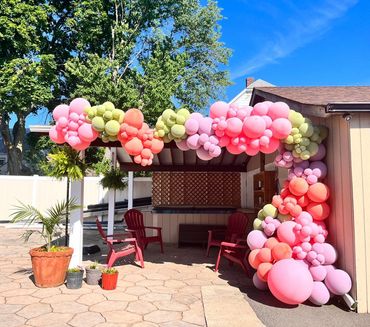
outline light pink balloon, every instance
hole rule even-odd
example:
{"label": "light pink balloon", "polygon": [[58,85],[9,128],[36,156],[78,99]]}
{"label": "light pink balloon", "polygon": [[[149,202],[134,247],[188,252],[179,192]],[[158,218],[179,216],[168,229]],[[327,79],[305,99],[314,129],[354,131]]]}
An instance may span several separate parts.
{"label": "light pink balloon", "polygon": [[296,223],[292,221],[284,221],[277,230],[277,234],[278,238],[281,242],[284,242],[291,246],[292,246],[296,245],[299,241],[299,239],[294,231],[294,227],[296,226]]}
{"label": "light pink balloon", "polygon": [[197,156],[202,160],[207,161],[212,159],[213,158],[209,153],[209,152],[205,150],[203,149],[205,148],[201,147],[196,150],[196,152]]}
{"label": "light pink balloon", "polygon": [[65,142],[64,133],[60,130],[57,129],[56,126],[52,126],[50,130],[49,131],[49,136],[52,141],[57,144],[61,144]]}
{"label": "light pink balloon", "polygon": [[271,269],[268,276],[268,285],[271,292],[276,298],[284,303],[293,305],[302,303],[310,297],[313,289],[313,279],[308,269],[303,265],[293,259],[284,259],[275,263]]}
{"label": "light pink balloon", "polygon": [[189,148],[190,149],[196,150],[197,149],[200,147],[199,140],[199,134],[193,134],[195,135],[190,136],[186,139],[187,145]]}
{"label": "light pink balloon", "polygon": [[193,135],[198,132],[199,126],[199,121],[193,118],[189,118],[185,123],[186,134],[191,135]]}
{"label": "light pink balloon", "polygon": [[260,249],[265,246],[264,245],[267,239],[267,237],[262,231],[258,230],[254,230],[250,232],[247,237],[247,243],[250,249],[252,250],[256,249]]}
{"label": "light pink balloon", "polygon": [[290,134],[292,127],[292,126],[289,120],[285,118],[276,118],[272,123],[270,128],[273,133],[273,136],[278,139],[284,139]]}
{"label": "light pink balloon", "polygon": [[231,137],[235,137],[239,136],[242,131],[243,125],[242,121],[238,118],[234,117],[235,118],[230,118],[226,120],[227,124],[226,135],[230,136]]}
{"label": "light pink balloon", "polygon": [[246,136],[252,138],[257,138],[263,135],[264,132],[266,128],[266,124],[262,117],[256,116],[251,116],[246,118],[243,124],[243,131]]}
{"label": "light pink balloon", "polygon": [[316,305],[322,305],[326,304],[329,300],[330,298],[330,294],[325,284],[320,281],[314,281],[313,286],[312,292],[309,298],[309,301]]}
{"label": "light pink balloon", "polygon": [[214,157],[218,157],[221,153],[221,149],[217,144],[213,150],[210,150],[209,154],[214,158]]}
{"label": "light pink balloon", "polygon": [[274,103],[269,107],[268,114],[272,119],[273,120],[277,119],[278,118],[288,118],[290,109],[289,110],[289,106],[286,103],[282,102],[278,102]]}
{"label": "light pink balloon", "polygon": [[242,120],[243,122],[245,118],[250,116],[251,114],[251,112],[253,108],[249,106],[245,106],[247,107],[241,107],[238,111],[237,109],[236,117]]}
{"label": "light pink balloon", "polygon": [[264,291],[268,289],[267,283],[261,280],[258,276],[256,272],[255,272],[253,276],[253,278],[252,280],[255,287],[260,290]]}
{"label": "light pink balloon", "polygon": [[187,140],[182,140],[178,142],[176,142],[177,147],[181,150],[184,151],[188,151],[190,149],[187,144]]}
{"label": "light pink balloon", "polygon": [[327,243],[322,243],[321,245],[323,248],[323,254],[325,258],[325,265],[332,265],[337,259],[337,252],[333,246],[331,244]]}
{"label": "light pink balloon", "polygon": [[68,129],[72,131],[77,131],[79,127],[78,123],[77,123],[73,121],[69,121],[68,125]]}
{"label": "light pink balloon", "polygon": [[70,104],[70,112],[74,112],[78,114],[79,115],[83,113],[85,111],[83,110],[92,106],[90,104],[86,99],[82,98],[77,98],[73,100],[72,100]]}
{"label": "light pink balloon", "polygon": [[58,121],[61,117],[65,117],[66,119],[69,115],[69,106],[65,104],[61,104],[61,105],[56,106],[52,114],[55,121]]}
{"label": "light pink balloon", "polygon": [[78,122],[79,118],[80,120],[80,115],[75,112],[71,112],[69,115],[69,120],[71,120],[75,122]]}
{"label": "light pink balloon", "polygon": [[79,137],[77,136],[70,136],[68,137],[67,138],[67,143],[73,148],[75,148],[78,144],[82,143]]}
{"label": "light pink balloon", "polygon": [[199,128],[198,132],[199,134],[203,134],[203,133],[208,135],[212,135],[213,133],[212,127],[213,119],[209,117],[204,117],[199,123]]}
{"label": "light pink balloon", "polygon": [[262,116],[267,114],[269,109],[269,104],[267,102],[263,102],[255,104],[252,111],[252,115],[255,115]]}
{"label": "light pink balloon", "polygon": [[266,128],[270,128],[272,124],[272,120],[269,116],[265,115],[261,117],[263,118],[262,119],[265,121],[266,127]]}
{"label": "light pink balloon", "polygon": [[60,117],[56,122],[56,125],[57,129],[61,129],[65,128],[68,124],[68,118],[64,117]]}
{"label": "light pink balloon", "polygon": [[93,129],[91,124],[85,123],[83,123],[78,129],[78,133],[81,140],[85,142],[91,142],[97,138],[99,134],[98,132]]}
{"label": "light pink balloon", "polygon": [[211,118],[222,117],[226,117],[229,109],[229,104],[225,102],[221,101],[218,101],[211,105],[210,110],[210,116]]}
{"label": "light pink balloon", "polygon": [[329,290],[331,292],[336,295],[343,295],[349,292],[352,286],[351,278],[350,277],[347,272],[344,271],[339,269],[334,269],[336,270],[329,271],[325,279],[325,284]]}
{"label": "light pink balloon", "polygon": [[314,281],[323,281],[325,278],[327,274],[327,271],[325,267],[321,265],[317,266],[311,266],[309,269]]}

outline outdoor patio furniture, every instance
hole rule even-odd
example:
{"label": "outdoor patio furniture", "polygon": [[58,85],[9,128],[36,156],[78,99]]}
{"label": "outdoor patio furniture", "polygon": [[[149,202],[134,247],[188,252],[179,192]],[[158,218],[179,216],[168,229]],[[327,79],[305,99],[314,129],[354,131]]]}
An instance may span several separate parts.
{"label": "outdoor patio furniture", "polygon": [[235,242],[237,238],[238,240],[246,236],[246,232],[248,221],[248,217],[244,213],[240,212],[236,212],[231,214],[228,220],[228,224],[226,229],[218,229],[208,230],[208,235],[207,257],[209,256],[210,248],[214,246],[220,247],[222,241],[229,242]]}
{"label": "outdoor patio furniture", "polygon": [[247,258],[249,253],[249,248],[246,242],[246,240],[242,240],[238,239],[236,243],[226,242],[221,242],[221,244],[217,259],[215,268],[215,272],[218,272],[221,256],[225,257],[229,262],[230,266],[231,264],[236,263],[240,265],[249,278],[253,278],[253,273],[251,269],[248,264]]}
{"label": "outdoor patio furniture", "polygon": [[[128,228],[127,230],[131,232],[133,237],[135,237],[138,241],[140,246],[145,250],[149,243],[158,242],[160,243],[161,251],[163,254],[163,243],[162,238],[161,227],[144,226],[144,222],[143,215],[139,210],[134,209],[130,209],[124,214],[124,218]],[[147,236],[145,229],[154,229],[158,232],[156,236]]]}
{"label": "outdoor patio furniture", "polygon": [[[127,238],[128,234],[124,234],[106,235],[100,222],[97,218],[96,220],[96,224],[99,232],[104,241],[109,247],[109,252],[107,258],[107,263],[108,267],[112,267],[115,261],[120,258],[135,253],[135,257],[136,261],[140,261],[142,269],[144,266],[144,262],[142,252],[140,247],[137,242],[136,238],[132,237],[128,237]],[[127,243],[122,247],[117,249],[117,245],[118,245],[123,243]]]}

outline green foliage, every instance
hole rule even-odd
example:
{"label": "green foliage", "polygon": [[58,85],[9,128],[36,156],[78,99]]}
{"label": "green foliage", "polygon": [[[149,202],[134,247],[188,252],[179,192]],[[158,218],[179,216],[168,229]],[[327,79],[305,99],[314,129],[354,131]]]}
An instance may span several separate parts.
{"label": "green foliage", "polygon": [[52,247],[51,243],[53,238],[60,232],[62,223],[65,218],[67,210],[74,210],[80,208],[73,199],[69,201],[64,201],[58,202],[53,206],[47,209],[45,214],[41,213],[38,209],[33,206],[24,204],[19,201],[19,205],[14,206],[14,211],[11,215],[11,222],[15,223],[17,222],[24,221],[28,225],[35,223],[42,223],[42,228],[41,232],[33,230],[28,231],[24,234],[26,242],[34,232],[39,232],[44,239],[46,243],[46,247],[47,251],[51,251]]}
{"label": "green foliage", "polygon": [[119,168],[113,168],[113,166],[110,170],[104,173],[104,177],[101,179],[100,183],[103,187],[103,188],[119,190],[123,190],[127,187],[127,183],[122,179],[128,176],[127,175],[127,174]]}
{"label": "green foliage", "polygon": [[102,273],[105,274],[114,274],[118,273],[118,270],[115,268],[106,268],[102,270]]}
{"label": "green foliage", "polygon": [[52,152],[48,154],[47,159],[48,160],[41,165],[42,170],[49,176],[54,177],[58,179],[62,179],[64,177],[69,177],[70,180],[76,180],[83,179],[86,171],[86,165],[84,161],[80,158],[79,152],[75,151],[70,147],[66,145],[60,147],[56,147]]}
{"label": "green foliage", "polygon": [[73,267],[68,269],[68,273],[78,273],[82,271],[82,269],[78,267]]}
{"label": "green foliage", "polygon": [[96,261],[94,262],[87,267],[90,269],[96,269],[96,270],[100,269],[100,264]]}

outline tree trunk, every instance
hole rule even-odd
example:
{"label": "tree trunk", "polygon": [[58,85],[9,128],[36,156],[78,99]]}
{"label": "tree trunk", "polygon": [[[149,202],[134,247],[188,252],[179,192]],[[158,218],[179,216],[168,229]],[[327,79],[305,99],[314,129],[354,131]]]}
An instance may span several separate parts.
{"label": "tree trunk", "polygon": [[13,128],[11,133],[9,126],[9,121],[6,117],[2,116],[0,120],[1,132],[8,157],[8,173],[11,175],[22,175],[23,144],[25,133],[25,117],[19,114],[17,117],[18,119]]}

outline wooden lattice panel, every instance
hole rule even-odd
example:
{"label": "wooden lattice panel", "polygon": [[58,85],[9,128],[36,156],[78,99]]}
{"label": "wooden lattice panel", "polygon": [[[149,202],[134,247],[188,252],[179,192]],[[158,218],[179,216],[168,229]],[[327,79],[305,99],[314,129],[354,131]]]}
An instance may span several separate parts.
{"label": "wooden lattice panel", "polygon": [[153,202],[153,206],[157,207],[162,206],[204,207],[240,207],[240,173],[198,172],[155,172],[153,175],[153,188],[152,192]]}

